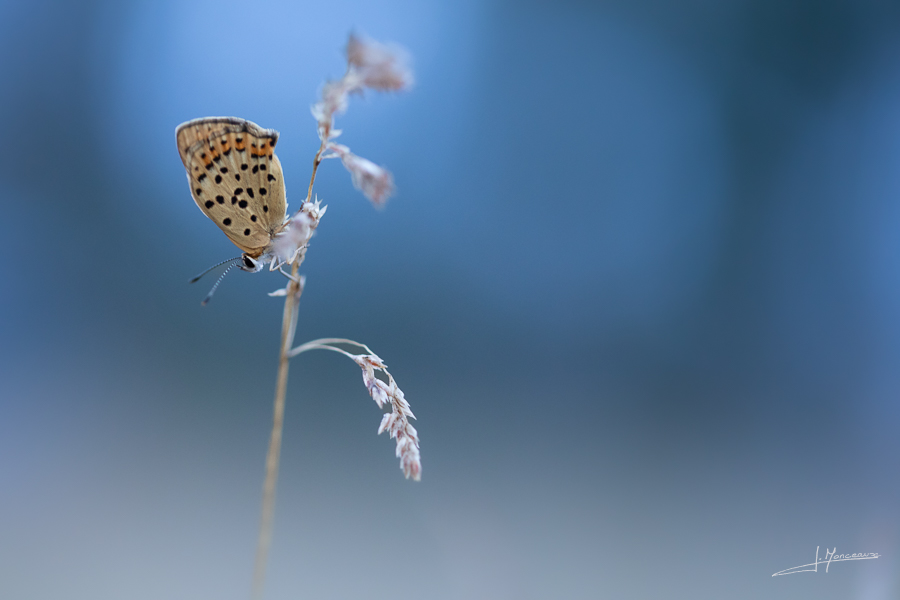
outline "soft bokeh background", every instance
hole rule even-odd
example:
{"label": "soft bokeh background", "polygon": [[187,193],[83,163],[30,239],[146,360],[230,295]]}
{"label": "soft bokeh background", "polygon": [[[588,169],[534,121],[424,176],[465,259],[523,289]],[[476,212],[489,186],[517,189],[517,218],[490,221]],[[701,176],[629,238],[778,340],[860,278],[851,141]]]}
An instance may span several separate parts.
{"label": "soft bokeh background", "polygon": [[[406,96],[356,98],[338,124],[352,150],[394,170],[399,192],[383,212],[371,209],[337,162],[324,164],[316,189],[330,207],[308,256],[298,341],[335,335],[365,341],[388,362],[419,418],[424,481],[405,481],[354,364],[336,355],[306,355],[293,362],[267,598],[590,599],[895,599],[900,595],[900,12],[897,3],[856,0],[512,2],[502,0],[271,2],[157,0],[144,2],[19,0],[0,4],[0,175],[5,252],[0,312],[0,597],[14,599],[241,599],[250,591],[282,305],[264,294],[283,285],[278,274],[231,274],[208,308],[199,305],[212,280],[188,287],[188,278],[236,250],[192,203],[173,139],[176,124],[203,115],[237,115],[278,130],[289,198],[297,207],[318,141],[309,108],[323,79],[343,74],[342,46],[351,29],[405,45],[414,57],[418,85]],[[883,554],[879,560],[840,563],[823,572],[773,578],[771,573],[813,561],[816,547]]]}

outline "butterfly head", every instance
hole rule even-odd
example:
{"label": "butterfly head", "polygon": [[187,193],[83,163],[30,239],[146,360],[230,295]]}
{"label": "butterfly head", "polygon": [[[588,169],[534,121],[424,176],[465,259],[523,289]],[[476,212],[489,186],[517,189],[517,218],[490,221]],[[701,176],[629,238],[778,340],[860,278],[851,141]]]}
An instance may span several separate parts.
{"label": "butterfly head", "polygon": [[245,271],[253,273],[261,271],[264,266],[264,262],[257,260],[245,253],[240,258],[239,268]]}

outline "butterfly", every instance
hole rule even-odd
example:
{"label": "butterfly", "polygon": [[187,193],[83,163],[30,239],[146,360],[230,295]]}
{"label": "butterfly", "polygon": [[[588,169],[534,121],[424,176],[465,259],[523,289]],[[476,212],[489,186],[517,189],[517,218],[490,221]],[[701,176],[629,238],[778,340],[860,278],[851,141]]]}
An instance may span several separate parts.
{"label": "butterfly", "polygon": [[176,140],[180,156],[186,170],[192,196],[196,204],[205,215],[214,222],[243,253],[241,258],[232,260],[244,271],[259,272],[268,260],[272,259],[270,270],[278,268],[272,252],[273,239],[285,229],[287,204],[281,164],[274,151],[279,135],[277,131],[262,128],[253,122],[233,117],[207,117],[184,122],[176,128]]}
{"label": "butterfly", "polygon": [[281,163],[273,151],[280,135],[276,131],[262,128],[249,121],[232,117],[208,117],[184,122],[176,128],[176,139],[179,153],[186,170],[193,199],[202,212],[216,224],[236,246],[243,251],[241,268],[258,272],[271,253],[272,240],[284,228],[287,208]]}

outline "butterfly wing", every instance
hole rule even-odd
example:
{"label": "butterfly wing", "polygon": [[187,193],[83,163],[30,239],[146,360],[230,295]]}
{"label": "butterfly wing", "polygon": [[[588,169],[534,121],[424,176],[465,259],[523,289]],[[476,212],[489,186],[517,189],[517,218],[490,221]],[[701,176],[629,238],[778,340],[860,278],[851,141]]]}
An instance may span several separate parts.
{"label": "butterfly wing", "polygon": [[263,254],[284,222],[286,214],[285,190],[281,165],[273,151],[278,139],[277,131],[264,129],[249,121],[231,117],[208,117],[183,123],[176,130],[176,139],[180,155],[186,169],[193,199],[197,205],[242,251],[255,258]]}

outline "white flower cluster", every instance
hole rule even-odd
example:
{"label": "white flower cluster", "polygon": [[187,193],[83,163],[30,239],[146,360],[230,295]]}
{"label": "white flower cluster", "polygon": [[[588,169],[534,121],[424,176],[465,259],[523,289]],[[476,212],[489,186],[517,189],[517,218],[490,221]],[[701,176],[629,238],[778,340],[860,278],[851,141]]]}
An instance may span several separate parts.
{"label": "white flower cluster", "polygon": [[334,116],[346,111],[349,94],[361,93],[366,89],[381,91],[400,91],[408,89],[413,84],[413,76],[408,64],[408,56],[401,48],[387,45],[351,34],[347,46],[347,71],[341,80],[327,82],[322,88],[320,101],[311,107],[311,111],[318,124],[318,134],[327,152],[321,158],[340,158],[344,166],[351,174],[353,183],[375,206],[382,206],[394,190],[392,175],[389,171],[364,158],[351,153],[349,148],[333,142],[342,132],[334,128]]}
{"label": "white flower cluster", "polygon": [[[340,157],[343,164],[350,173],[354,187],[359,190],[376,206],[382,207],[394,190],[392,173],[366,159],[353,154],[348,147],[340,144],[330,143],[327,148],[332,151],[334,156]],[[325,155],[330,158],[333,155]]]}
{"label": "white flower cluster", "polygon": [[275,238],[272,244],[272,254],[279,264],[291,264],[299,258],[301,262],[305,255],[308,243],[319,223],[321,216],[325,214],[327,207],[322,207],[318,199],[313,202],[304,202],[298,211],[286,221],[281,231]]}
{"label": "white flower cluster", "polygon": [[[419,442],[416,429],[409,423],[409,418],[415,418],[403,393],[397,386],[382,360],[374,354],[364,354],[350,356],[362,369],[364,383],[374,401],[381,409],[385,403],[390,403],[392,411],[384,415],[378,430],[378,434],[388,430],[391,438],[396,438],[396,456],[400,458],[400,465],[405,477],[418,481],[421,477],[421,466],[419,450]],[[376,370],[382,371],[388,378],[387,383],[374,375]]]}
{"label": "white flower cluster", "polygon": [[[301,206],[300,210],[287,220],[278,234],[273,240],[270,250],[271,261],[270,270],[280,269],[284,264],[302,263],[305,257],[309,241],[318,225],[321,216],[325,214],[328,206],[322,207],[318,199],[313,202],[304,202]],[[288,286],[267,294],[273,297],[283,297],[287,295]],[[298,294],[302,292],[304,277],[300,276]]]}
{"label": "white flower cluster", "polygon": [[349,73],[358,80],[360,88],[369,88],[381,91],[400,91],[410,88],[413,83],[413,75],[409,66],[409,56],[403,48],[392,44],[383,44],[376,41],[351,34],[346,49]]}
{"label": "white flower cluster", "polygon": [[[288,354],[289,358],[311,350],[328,350],[342,354],[355,362],[361,367],[364,384],[380,409],[386,404],[390,404],[392,411],[384,415],[378,430],[378,434],[388,430],[391,438],[396,438],[396,454],[400,459],[400,465],[406,478],[411,478],[417,481],[421,480],[421,465],[419,449],[419,441],[416,429],[409,423],[409,419],[415,419],[407,401],[383,361],[365,345],[348,339],[324,338],[307,342],[294,348]],[[341,348],[341,344],[362,348],[366,354],[353,354]],[[376,371],[380,371],[387,377],[387,381],[376,377]]]}

